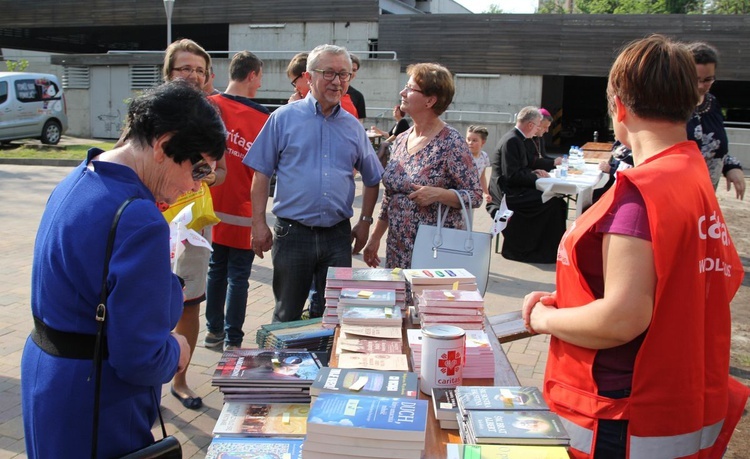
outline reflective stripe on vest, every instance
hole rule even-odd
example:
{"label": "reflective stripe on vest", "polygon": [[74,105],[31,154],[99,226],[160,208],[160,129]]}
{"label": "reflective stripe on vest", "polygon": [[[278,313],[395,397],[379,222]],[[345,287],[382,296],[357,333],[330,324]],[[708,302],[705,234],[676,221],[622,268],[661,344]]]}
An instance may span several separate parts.
{"label": "reflective stripe on vest", "polygon": [[252,217],[247,217],[241,216],[215,211],[216,216],[224,223],[236,226],[247,227],[252,227]]}
{"label": "reflective stripe on vest", "polygon": [[698,453],[699,451],[713,446],[721,430],[724,421],[722,420],[712,425],[707,426],[697,431],[685,434],[670,436],[648,437],[640,437],[633,435],[630,438],[630,458],[636,458],[661,459],[670,459],[694,455]]}
{"label": "reflective stripe on vest", "polygon": [[561,416],[561,419],[564,426],[570,437],[570,445],[572,448],[587,454],[591,454],[592,450],[594,433],[593,431],[580,426],[569,420]]}

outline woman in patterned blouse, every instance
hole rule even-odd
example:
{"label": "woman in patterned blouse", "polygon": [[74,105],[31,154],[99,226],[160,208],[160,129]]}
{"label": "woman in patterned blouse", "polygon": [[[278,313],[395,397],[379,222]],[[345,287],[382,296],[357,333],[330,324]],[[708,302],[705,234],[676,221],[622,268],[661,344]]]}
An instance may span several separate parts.
{"label": "woman in patterned blouse", "polygon": [[411,262],[412,252],[418,227],[421,223],[434,225],[437,220],[438,203],[450,206],[445,227],[464,228],[459,199],[450,189],[467,190],[471,197],[471,207],[478,207],[482,201],[482,193],[476,168],[466,143],[460,133],[438,118],[451,103],[455,90],[452,76],[446,68],[438,64],[420,63],[411,65],[407,68],[408,82],[400,93],[401,99],[400,109],[413,119],[414,125],[396,138],[392,154],[384,172],[382,180],[385,191],[378,220],[363,253],[365,262],[372,267],[380,266],[380,259],[377,254],[382,236],[387,232],[385,266],[389,268],[408,268]]}

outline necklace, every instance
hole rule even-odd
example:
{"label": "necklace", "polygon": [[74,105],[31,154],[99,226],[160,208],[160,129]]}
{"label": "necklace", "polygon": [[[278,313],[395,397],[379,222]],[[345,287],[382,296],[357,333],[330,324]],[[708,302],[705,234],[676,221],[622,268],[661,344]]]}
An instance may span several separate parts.
{"label": "necklace", "polygon": [[540,148],[540,142],[537,138],[533,138],[532,136],[531,140],[535,147],[537,154],[537,155],[540,159],[542,156]]}

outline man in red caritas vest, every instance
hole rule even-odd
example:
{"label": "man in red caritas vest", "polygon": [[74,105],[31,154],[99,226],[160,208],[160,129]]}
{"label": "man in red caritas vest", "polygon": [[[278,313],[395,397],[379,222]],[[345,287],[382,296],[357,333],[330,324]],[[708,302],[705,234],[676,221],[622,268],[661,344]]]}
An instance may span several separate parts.
{"label": "man in red caritas vest", "polygon": [[633,151],[634,167],[618,174],[616,184],[567,231],[558,248],[556,292],[533,292],[524,299],[523,315],[530,331],[552,334],[543,392],[552,410],[560,415],[571,438],[570,453],[574,458],[621,459],[721,458],[747,400],[748,389],[728,376],[731,329],[730,302],[741,284],[744,273],[740,258],[730,238],[703,158],[694,143],[687,141],[684,126],[697,101],[697,76],[691,54],[684,46],[657,35],[629,44],[616,60],[609,75],[608,97],[615,136]]}
{"label": "man in red caritas vest", "polygon": [[224,183],[211,189],[215,213],[221,220],[213,229],[213,250],[209,264],[206,307],[207,333],[203,342],[206,347],[217,347],[223,345],[224,350],[240,347],[244,334],[242,330],[245,318],[249,281],[254,255],[251,246],[252,207],[250,193],[254,171],[243,165],[242,161],[268,118],[269,112],[265,107],[251,100],[256,94],[262,83],[262,61],[249,51],[243,51],[234,56],[229,66],[230,80],[225,93],[209,97],[219,108],[227,130],[227,150],[225,156],[227,164],[227,174]]}

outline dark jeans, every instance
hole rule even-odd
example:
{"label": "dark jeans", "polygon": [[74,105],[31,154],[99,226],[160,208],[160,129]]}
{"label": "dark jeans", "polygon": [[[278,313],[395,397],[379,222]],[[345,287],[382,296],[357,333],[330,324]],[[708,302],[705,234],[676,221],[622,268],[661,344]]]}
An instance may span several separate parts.
{"label": "dark jeans", "polygon": [[214,334],[225,332],[225,343],[240,346],[244,336],[243,327],[246,312],[250,274],[255,255],[251,249],[237,249],[213,242],[213,250],[209,263],[207,286],[206,317],[208,331]]}
{"label": "dark jeans", "polygon": [[[628,424],[628,420],[598,420],[598,430],[595,448],[594,458],[599,459],[625,459],[626,455],[627,434]],[[629,389],[614,391],[600,391],[599,395],[615,399],[619,399],[627,397],[631,394]]]}
{"label": "dark jeans", "polygon": [[304,305],[309,293],[311,283],[315,278],[315,288],[319,295],[324,292],[328,266],[352,267],[351,248],[351,227],[348,218],[330,228],[308,227],[288,219],[278,218],[274,227],[275,236],[272,250],[273,272],[273,290],[276,303],[272,322],[286,322],[300,319]]}

